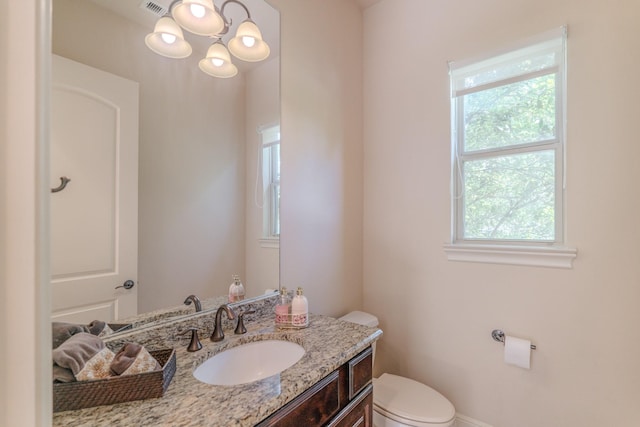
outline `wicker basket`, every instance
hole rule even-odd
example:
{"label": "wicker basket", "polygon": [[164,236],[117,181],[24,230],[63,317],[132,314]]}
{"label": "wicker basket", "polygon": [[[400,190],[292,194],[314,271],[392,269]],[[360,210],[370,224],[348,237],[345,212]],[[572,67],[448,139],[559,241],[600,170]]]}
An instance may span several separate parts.
{"label": "wicker basket", "polygon": [[116,376],[104,379],[53,384],[53,411],[58,412],[145,399],[162,397],[173,377],[176,370],[176,358],[174,348],[148,352],[162,365],[162,370],[134,375]]}

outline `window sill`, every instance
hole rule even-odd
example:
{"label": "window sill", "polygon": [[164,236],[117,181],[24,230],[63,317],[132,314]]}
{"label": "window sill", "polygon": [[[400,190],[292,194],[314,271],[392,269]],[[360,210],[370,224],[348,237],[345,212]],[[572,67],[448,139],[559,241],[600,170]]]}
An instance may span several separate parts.
{"label": "window sill", "polygon": [[277,238],[261,238],[260,240],[259,238],[260,247],[265,248],[279,248],[279,239]]}
{"label": "window sill", "polygon": [[446,244],[444,248],[449,261],[456,261],[531,266],[558,268],[572,268],[572,263],[577,255],[577,250],[573,248],[543,247],[494,245],[471,244]]}

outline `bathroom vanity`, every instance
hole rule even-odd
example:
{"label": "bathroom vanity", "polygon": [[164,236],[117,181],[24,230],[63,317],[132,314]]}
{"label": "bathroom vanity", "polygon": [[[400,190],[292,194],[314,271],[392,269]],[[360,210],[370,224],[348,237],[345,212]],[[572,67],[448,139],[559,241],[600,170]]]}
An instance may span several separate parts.
{"label": "bathroom vanity", "polygon": [[[208,339],[213,327],[213,313],[205,313],[199,316],[139,332],[119,336],[117,342],[106,343],[116,348],[124,341],[136,339],[152,350],[171,346],[176,349],[177,370],[164,396],[159,398],[57,413],[53,417],[53,426],[101,426],[124,425],[149,426],[306,426],[372,426],[372,355],[371,346],[382,334],[382,330],[311,314],[309,328],[297,330],[279,330],[275,327],[272,311],[267,310],[256,319],[249,316],[246,320],[247,334],[235,336],[232,321],[225,325],[225,339],[215,344]],[[282,340],[295,342],[305,348],[305,354],[296,364],[278,374],[260,381],[234,386],[219,386],[202,383],[193,376],[193,370],[212,356],[230,348],[259,340]],[[188,337],[182,337],[178,332],[192,326],[199,327],[203,349],[196,352],[187,352]]]}
{"label": "bathroom vanity", "polygon": [[326,425],[338,427],[356,426],[367,427],[372,426],[373,391],[372,380],[372,349],[369,347],[320,381],[263,421],[259,423],[257,427],[278,426],[322,426]]}

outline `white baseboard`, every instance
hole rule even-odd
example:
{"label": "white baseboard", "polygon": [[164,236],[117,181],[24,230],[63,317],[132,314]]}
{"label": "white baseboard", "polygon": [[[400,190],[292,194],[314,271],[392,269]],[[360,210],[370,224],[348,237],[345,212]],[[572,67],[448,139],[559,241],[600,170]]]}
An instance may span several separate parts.
{"label": "white baseboard", "polygon": [[471,418],[467,416],[463,415],[459,413],[456,413],[456,420],[455,427],[493,427],[488,424]]}

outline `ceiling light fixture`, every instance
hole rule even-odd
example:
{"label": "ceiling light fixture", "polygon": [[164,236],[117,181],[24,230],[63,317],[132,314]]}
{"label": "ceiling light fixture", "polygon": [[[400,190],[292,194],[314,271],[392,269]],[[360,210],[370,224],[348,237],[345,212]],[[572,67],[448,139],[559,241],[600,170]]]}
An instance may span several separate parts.
{"label": "ceiling light fixture", "polygon": [[[169,13],[159,19],[154,27],[154,31],[146,36],[145,43],[155,53],[170,58],[186,58],[193,52],[190,45],[184,38],[182,29],[197,35],[215,38],[213,44],[209,47],[206,57],[199,62],[199,68],[204,72],[212,76],[226,78],[236,76],[237,68],[231,61],[230,51],[237,59],[249,62],[255,62],[264,60],[270,55],[270,49],[267,43],[262,39],[262,35],[258,27],[253,21],[247,7],[238,0],[225,0],[219,10],[211,0],[174,0],[169,7]],[[245,11],[248,18],[239,25],[235,36],[229,42],[229,49],[224,45],[222,38],[229,30],[232,23],[224,14],[225,7],[231,2],[240,5]]]}
{"label": "ceiling light fixture", "polygon": [[220,39],[219,39],[209,47],[206,57],[199,62],[199,68],[205,73],[215,77],[227,78],[235,76],[238,71],[236,66],[231,61],[229,52]]}

